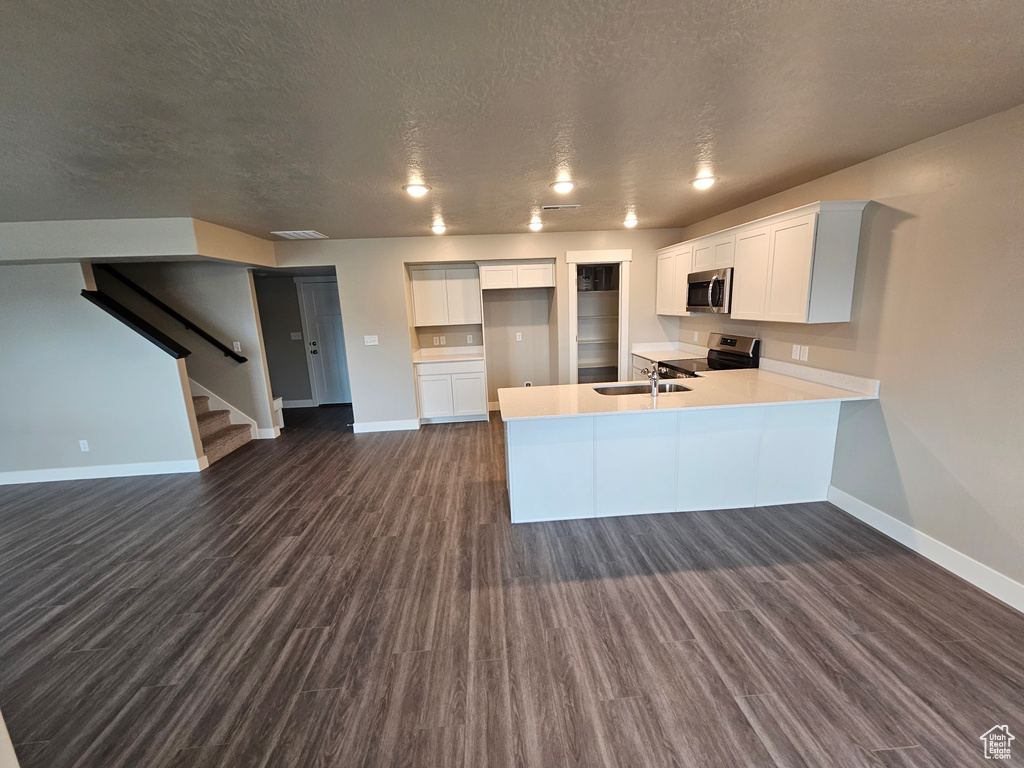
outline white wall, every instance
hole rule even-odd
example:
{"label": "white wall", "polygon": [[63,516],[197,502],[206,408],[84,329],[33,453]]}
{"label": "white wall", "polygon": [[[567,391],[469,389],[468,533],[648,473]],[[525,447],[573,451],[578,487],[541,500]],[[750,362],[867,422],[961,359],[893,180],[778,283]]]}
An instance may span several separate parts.
{"label": "white wall", "polygon": [[872,199],[863,230],[852,323],[815,326],[738,322],[709,317],[680,319],[680,339],[691,342],[694,329],[705,339],[709,330],[745,331],[765,339],[766,356],[789,361],[791,344],[809,344],[811,365],[882,380],[881,403],[847,404],[843,408],[832,485],[1016,580],[1024,583],[1024,354],[1024,106],[926,140],[695,225],[683,232],[687,239],[817,200]]}
{"label": "white wall", "polygon": [[[196,461],[197,452],[178,361],[78,295],[85,285],[79,264],[43,264],[23,266],[0,266],[0,456],[0,473],[163,462]],[[89,440],[90,452],[80,452],[79,443],[83,439]]]}
{"label": "white wall", "polygon": [[[276,243],[277,262],[280,267],[335,266],[338,276],[356,423],[416,419],[416,410],[411,352],[412,340],[407,309],[405,264],[506,259],[548,258],[557,260],[555,301],[558,317],[559,381],[568,381],[568,339],[566,250],[632,248],[630,323],[631,342],[676,340],[678,332],[677,320],[658,318],[654,313],[656,249],[680,240],[679,230],[624,230],[620,231],[565,233],[531,233],[510,235],[425,237]],[[379,346],[363,346],[363,335],[378,335]]]}
{"label": "white wall", "polygon": [[118,282],[101,271],[96,272],[98,286],[122,303],[188,348],[192,353],[186,360],[189,377],[256,421],[260,429],[273,429],[271,389],[251,272],[246,266],[205,261],[190,262],[126,263],[116,265],[117,269],[187,318],[230,347],[233,341],[240,341],[247,363],[238,363]]}

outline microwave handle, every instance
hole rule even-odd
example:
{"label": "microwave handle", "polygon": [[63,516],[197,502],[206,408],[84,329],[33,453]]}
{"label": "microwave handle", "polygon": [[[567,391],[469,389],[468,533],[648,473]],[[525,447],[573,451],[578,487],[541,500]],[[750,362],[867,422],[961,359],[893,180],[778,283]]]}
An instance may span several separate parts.
{"label": "microwave handle", "polygon": [[714,285],[716,281],[720,279],[717,275],[714,275],[709,282],[708,295],[708,305],[713,313],[718,313],[718,309],[715,304],[713,298]]}

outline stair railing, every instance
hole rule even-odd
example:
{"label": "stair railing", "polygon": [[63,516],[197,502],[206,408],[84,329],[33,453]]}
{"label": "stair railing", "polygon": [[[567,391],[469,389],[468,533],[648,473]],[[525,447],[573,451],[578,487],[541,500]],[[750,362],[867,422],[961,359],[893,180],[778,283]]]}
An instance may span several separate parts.
{"label": "stair railing", "polygon": [[193,332],[229,357],[240,363],[247,363],[247,358],[237,353],[232,349],[218,340],[206,331],[172,308],[145,289],[107,264],[93,264],[94,269],[99,269],[110,275],[182,324],[188,330]]}
{"label": "stair railing", "polygon": [[106,294],[100,291],[82,290],[81,295],[86,299],[112,316],[175,358],[181,359],[191,354],[189,350]]}

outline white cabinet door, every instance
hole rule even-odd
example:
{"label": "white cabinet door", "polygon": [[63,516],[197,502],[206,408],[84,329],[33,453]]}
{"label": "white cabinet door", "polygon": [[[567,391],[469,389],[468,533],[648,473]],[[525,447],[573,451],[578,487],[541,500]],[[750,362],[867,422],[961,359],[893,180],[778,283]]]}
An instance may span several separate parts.
{"label": "white cabinet door", "polygon": [[453,374],[451,377],[454,396],[454,415],[477,415],[487,413],[488,408],[485,377],[485,373],[475,373]]}
{"label": "white cabinet door", "polygon": [[481,306],[480,283],[478,270],[474,267],[445,268],[446,295],[449,325],[481,323]]}
{"label": "white cabinet door", "polygon": [[554,265],[550,263],[545,264],[528,264],[516,265],[517,273],[517,287],[521,288],[538,287],[554,287]]}
{"label": "white cabinet door", "polygon": [[439,374],[437,375],[426,375],[418,377],[418,384],[420,400],[420,418],[436,418],[454,415],[454,404],[452,382],[452,374]]}
{"label": "white cabinet door", "polygon": [[731,317],[735,319],[762,320],[764,316],[768,279],[770,247],[770,227],[762,226],[737,233],[731,305]]}
{"label": "white cabinet door", "polygon": [[480,283],[483,290],[493,289],[514,288],[518,286],[516,265],[509,264],[507,265],[480,265],[479,270]]}
{"label": "white cabinet door", "polygon": [[673,252],[659,254],[657,268],[656,303],[656,313],[660,315],[670,315],[675,314],[677,303],[675,294],[676,288],[676,258]]}
{"label": "white cabinet door", "polygon": [[734,266],[735,239],[735,235],[731,233],[728,236],[716,238],[714,242],[714,269],[720,269]]}
{"label": "white cabinet door", "polygon": [[764,319],[770,321],[802,323],[806,322],[809,302],[809,292],[813,255],[814,235],[816,215],[812,213],[771,225],[770,236],[771,252],[768,285]]}
{"label": "white cabinet door", "polygon": [[443,325],[448,324],[448,314],[446,280],[446,270],[442,267],[410,268],[410,276],[412,287],[414,315],[414,322],[415,326]]}
{"label": "white cabinet door", "polygon": [[693,267],[692,271],[697,272],[715,269],[715,245],[713,240],[709,239],[704,239],[693,243]]}
{"label": "white cabinet door", "polygon": [[673,292],[675,301],[673,314],[681,316],[690,316],[686,310],[688,291],[688,277],[693,268],[693,249],[691,245],[676,251],[675,258],[676,262],[674,275],[675,285]]}

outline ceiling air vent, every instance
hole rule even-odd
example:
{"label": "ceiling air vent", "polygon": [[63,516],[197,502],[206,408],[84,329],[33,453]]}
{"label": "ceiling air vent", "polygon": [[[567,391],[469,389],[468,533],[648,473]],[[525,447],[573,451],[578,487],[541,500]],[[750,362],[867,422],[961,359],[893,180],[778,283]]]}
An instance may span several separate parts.
{"label": "ceiling air vent", "polygon": [[575,210],[581,208],[580,204],[556,204],[554,205],[545,205],[541,206],[541,211]]}
{"label": "ceiling air vent", "polygon": [[286,239],[295,240],[304,240],[327,239],[329,237],[314,230],[297,230],[293,231],[272,231],[271,234],[279,236]]}

